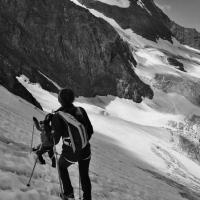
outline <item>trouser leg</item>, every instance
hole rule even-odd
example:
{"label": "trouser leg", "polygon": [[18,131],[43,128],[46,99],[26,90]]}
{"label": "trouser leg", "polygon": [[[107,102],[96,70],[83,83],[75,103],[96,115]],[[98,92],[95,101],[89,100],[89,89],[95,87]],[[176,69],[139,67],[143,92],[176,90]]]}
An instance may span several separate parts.
{"label": "trouser leg", "polygon": [[51,159],[55,157],[54,154],[53,148],[51,148],[48,150],[48,154]]}
{"label": "trouser leg", "polygon": [[45,164],[46,163],[42,155],[43,154],[47,151],[46,150],[42,145],[40,145],[37,147],[38,151],[37,149],[36,153],[38,157],[38,159],[41,164]]}
{"label": "trouser leg", "polygon": [[52,161],[52,167],[56,167],[56,161],[54,153],[53,148],[50,148],[49,152],[48,150],[48,154],[50,158]]}
{"label": "trouser leg", "polygon": [[79,170],[81,182],[83,193],[83,199],[85,200],[89,200],[93,199],[91,197],[91,182],[89,176],[89,168],[90,158],[86,160],[82,160],[78,161],[79,166]]}
{"label": "trouser leg", "polygon": [[73,193],[73,187],[72,187],[68,171],[68,167],[73,163],[71,163],[65,160],[65,159],[61,154],[61,157],[59,159],[59,165],[60,177],[62,181],[63,186],[64,194],[67,196]]}

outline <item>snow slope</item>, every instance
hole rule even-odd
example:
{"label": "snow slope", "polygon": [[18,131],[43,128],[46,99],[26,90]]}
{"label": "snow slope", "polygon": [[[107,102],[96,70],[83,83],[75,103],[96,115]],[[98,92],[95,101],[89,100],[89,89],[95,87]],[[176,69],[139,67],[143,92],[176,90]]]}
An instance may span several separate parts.
{"label": "snow slope", "polygon": [[[94,136],[91,141],[93,154],[90,169],[90,173],[93,189],[93,200],[104,199],[110,200],[115,199],[140,199],[147,200],[151,199],[176,200],[180,200],[187,196],[196,200],[199,198],[197,193],[192,190],[199,190],[199,181],[198,176],[199,167],[192,162],[188,162],[187,158],[183,157],[180,160],[180,154],[178,155],[168,147],[169,133],[165,130],[161,128],[142,126],[110,115],[106,108],[110,99],[106,97],[99,97],[95,99],[86,99],[82,97],[76,100],[76,104],[85,107],[94,126],[95,132]],[[32,124],[31,119],[33,115],[40,119],[44,118],[44,114],[36,108],[22,99],[11,94],[4,88],[0,86],[0,156],[1,160],[0,169],[1,178],[0,189],[0,200],[23,200],[27,199],[40,200],[46,199],[53,200],[58,200],[59,188],[58,179],[56,170],[51,168],[49,158],[44,158],[48,161],[46,166],[37,165],[31,184],[30,188],[26,187],[34,162],[33,155],[29,154],[30,146],[30,141],[32,130]],[[76,199],[78,199],[78,179],[77,166],[73,165],[70,169],[70,174],[75,190]],[[39,144],[39,136],[37,131],[34,136],[34,144]],[[159,170],[165,170],[168,174],[168,178],[164,173]],[[190,172],[188,172],[188,167],[190,167]],[[185,167],[184,163],[188,163]]]}
{"label": "snow slope", "polygon": [[[95,134],[92,140],[93,155],[90,172],[93,188],[93,200],[102,199],[153,200],[200,199],[200,166],[181,152],[174,148],[172,141],[172,133],[167,129],[169,121],[180,122],[184,122],[185,117],[195,114],[200,116],[200,108],[193,104],[180,94],[175,93],[166,93],[153,87],[152,82],[157,73],[167,74],[198,82],[200,75],[200,56],[199,51],[182,45],[173,38],[173,45],[169,42],[160,39],[156,42],[149,41],[136,34],[130,29],[123,30],[116,21],[93,9],[88,9],[76,0],[70,0],[78,5],[87,9],[94,15],[102,18],[112,25],[124,40],[130,44],[133,51],[134,56],[137,61],[137,68],[133,68],[140,78],[151,86],[154,91],[154,96],[153,100],[145,99],[141,104],[137,104],[129,100],[121,99],[113,96],[89,98],[80,97],[76,99],[75,105],[84,107],[87,111],[94,127]],[[36,116],[40,119],[44,118],[44,113],[20,98],[13,95],[8,92],[4,88],[0,87],[0,154],[1,158],[0,171],[1,176],[0,193],[0,200],[27,199],[39,200],[40,199],[58,199],[59,188],[57,172],[49,166],[50,162],[45,166],[37,166],[31,188],[27,188],[26,184],[34,162],[33,156],[29,154],[30,143],[30,139],[32,131],[32,116]],[[17,77],[18,81],[27,88],[42,106],[47,113],[57,109],[59,106],[57,99],[57,95],[43,90],[39,84],[32,84],[26,76],[22,75]],[[77,167],[75,164],[71,169],[73,183],[75,187],[76,196],[78,199],[78,182]],[[175,58],[184,65],[185,72],[179,70],[168,62],[169,57]],[[127,1],[112,1],[103,2],[117,6],[128,6]],[[34,140],[34,144],[39,143],[39,136],[35,135]],[[45,77],[55,85],[58,85],[49,78]],[[60,152],[62,146],[58,145],[58,151]],[[140,7],[143,1],[138,1]]]}
{"label": "snow slope", "polygon": [[[81,97],[76,100],[76,105],[84,107],[88,112],[95,130],[97,132],[114,139],[120,147],[132,152],[134,156],[163,173],[171,174],[172,178],[181,180],[184,184],[191,185],[194,187],[199,187],[197,183],[192,181],[193,179],[198,180],[200,173],[197,173],[196,168],[200,168],[197,164],[185,157],[184,158],[186,163],[192,163],[194,171],[190,166],[190,172],[180,157],[181,154],[177,154],[173,149],[173,145],[169,142],[171,139],[171,133],[163,127],[167,127],[169,121],[172,120],[178,122],[183,121],[185,116],[196,113],[199,114],[200,112],[199,108],[190,103],[190,102],[181,96],[176,94],[165,94],[158,90],[156,96],[153,100],[144,100],[140,105],[131,101],[110,96],[104,97],[99,97],[88,99]],[[21,78],[21,82],[33,95],[36,99],[37,98],[36,92],[41,93],[42,88],[32,84],[31,85],[27,79],[22,79],[23,75]],[[43,105],[45,104],[44,99],[47,98],[50,99],[50,93],[46,93],[47,97],[43,94],[43,99],[38,98],[37,100]],[[59,104],[53,95],[52,99],[55,99],[56,104],[52,107],[56,108]],[[175,167],[173,162],[180,163]],[[179,106],[185,104],[184,109]],[[165,164],[169,162],[171,164]]]}
{"label": "snow slope", "polygon": [[[32,93],[33,97],[35,97],[41,105],[44,111],[50,112],[54,110],[59,107],[59,104],[56,97],[52,96],[54,95],[52,94],[47,91],[43,90],[41,86],[38,84],[30,84],[29,79],[25,76],[23,75],[19,77],[16,77],[18,81]],[[49,80],[48,78],[47,80]]]}

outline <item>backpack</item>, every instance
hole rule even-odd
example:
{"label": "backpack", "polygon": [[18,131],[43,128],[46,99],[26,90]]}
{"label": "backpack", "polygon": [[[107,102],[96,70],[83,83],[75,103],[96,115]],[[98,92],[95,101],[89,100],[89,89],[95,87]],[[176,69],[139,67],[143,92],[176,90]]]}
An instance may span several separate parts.
{"label": "backpack", "polygon": [[53,115],[50,113],[46,115],[44,120],[42,121],[38,121],[37,118],[33,117],[34,124],[38,131],[39,130],[41,133],[41,144],[45,146],[52,146],[53,144],[53,140],[51,132],[51,120]]}
{"label": "backpack", "polygon": [[[84,147],[88,144],[89,140],[88,134],[86,129],[84,125],[80,122],[72,115],[68,113],[60,111],[58,111],[59,114],[65,123],[68,130],[69,135],[71,143],[72,148],[74,153],[80,152]],[[77,107],[78,114],[82,115],[82,112],[80,107]]]}

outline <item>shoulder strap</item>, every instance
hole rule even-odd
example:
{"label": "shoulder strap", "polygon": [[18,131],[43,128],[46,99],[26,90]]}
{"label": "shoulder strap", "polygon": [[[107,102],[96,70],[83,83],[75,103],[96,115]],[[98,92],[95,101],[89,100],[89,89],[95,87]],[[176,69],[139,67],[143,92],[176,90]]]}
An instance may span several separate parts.
{"label": "shoulder strap", "polygon": [[60,111],[58,112],[61,117],[63,118],[65,122],[69,123],[75,126],[79,126],[77,125],[81,124],[74,116],[68,113],[67,113]]}

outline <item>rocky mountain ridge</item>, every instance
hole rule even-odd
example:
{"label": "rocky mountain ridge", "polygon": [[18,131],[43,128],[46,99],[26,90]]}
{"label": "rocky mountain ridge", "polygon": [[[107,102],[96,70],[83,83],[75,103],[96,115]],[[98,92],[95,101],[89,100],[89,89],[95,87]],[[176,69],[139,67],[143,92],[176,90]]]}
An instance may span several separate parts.
{"label": "rocky mountain ridge", "polygon": [[[105,95],[109,94],[132,99],[137,102],[141,102],[143,97],[153,97],[153,92],[149,86],[142,82],[134,72],[133,67],[136,63],[128,46],[119,36],[117,32],[108,24],[103,20],[95,17],[86,10],[79,7],[70,1],[64,0],[57,2],[51,0],[45,1],[35,1],[27,0],[9,1],[1,0],[0,5],[0,25],[1,29],[0,50],[1,69],[4,73],[1,77],[1,84],[13,92],[24,97],[22,93],[17,91],[15,85],[16,81],[15,77],[21,74],[27,75],[31,82],[39,82],[43,88],[51,91],[56,92],[57,88],[38,72],[42,73],[63,87],[70,87],[74,89],[76,94],[86,96]],[[29,97],[28,100],[33,102]]]}
{"label": "rocky mountain ridge", "polygon": [[193,47],[197,49],[200,49],[200,34],[196,29],[190,28],[186,28],[182,26],[181,26],[176,23],[172,21],[171,21],[169,26],[171,31],[176,39],[182,43],[183,44]]}
{"label": "rocky mountain ridge", "polygon": [[117,21],[121,27],[125,29],[130,28],[136,33],[150,40],[155,41],[159,38],[171,41],[172,42],[171,37],[174,37],[183,44],[188,45],[195,48],[200,49],[200,33],[194,29],[190,28],[186,28],[177,24],[168,17],[160,8],[156,6],[155,2],[152,0],[129,0],[130,6],[126,8],[114,6],[103,3],[99,1],[87,0],[77,0],[82,4],[99,11],[107,16],[112,18]]}
{"label": "rocky mountain ridge", "polygon": [[[82,8],[67,0],[63,0],[56,2],[52,0],[35,1],[27,0],[0,0],[0,83],[14,93],[24,98],[39,107],[39,105],[29,92],[21,85],[17,81],[16,76],[25,75],[29,78],[32,83],[38,82],[45,89],[52,92],[56,92],[59,90],[44,76],[48,77],[62,87],[66,86],[73,88],[77,96],[84,96],[91,97],[97,95],[112,95],[127,98],[139,103],[144,97],[153,98],[153,92],[150,86],[141,81],[134,71],[134,68],[137,64],[130,47],[107,22],[100,18],[95,17],[86,9]],[[89,8],[93,8],[117,21],[121,27],[125,29],[130,28],[136,33],[150,40],[155,41],[160,38],[172,42],[173,33],[170,28],[170,19],[154,4],[153,0],[144,0],[130,1],[130,5],[124,13],[124,8],[108,5],[99,1],[83,0],[78,1]]]}
{"label": "rocky mountain ridge", "polygon": [[113,19],[124,29],[129,29],[133,30],[136,34],[140,35],[145,38],[156,42],[157,39],[161,38],[165,40],[170,40],[168,41],[172,42],[172,34],[168,27],[163,23],[162,18],[158,18],[156,13],[158,12],[156,10],[157,8],[153,1],[146,0],[140,1],[142,0],[133,0],[128,2],[130,2],[130,6],[126,8],[115,6],[110,5],[102,2],[101,1],[85,0],[78,0],[80,3],[88,7],[96,10],[108,17],[112,18]]}

